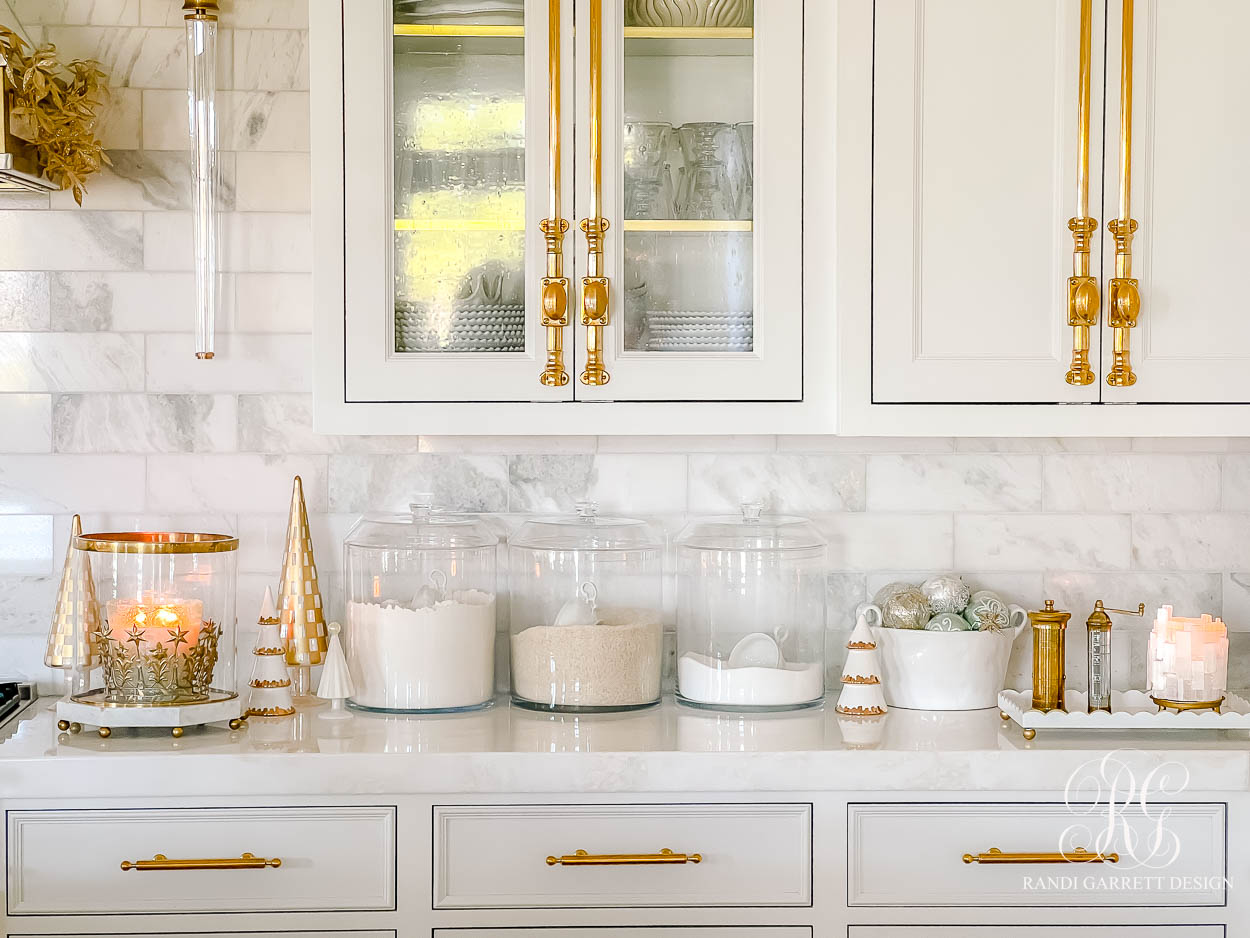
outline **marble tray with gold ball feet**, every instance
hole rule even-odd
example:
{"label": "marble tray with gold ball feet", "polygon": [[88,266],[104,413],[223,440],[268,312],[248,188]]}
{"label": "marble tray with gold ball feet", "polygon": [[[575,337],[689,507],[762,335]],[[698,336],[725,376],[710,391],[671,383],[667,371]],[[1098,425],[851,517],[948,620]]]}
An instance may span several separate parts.
{"label": "marble tray with gold ball feet", "polygon": [[107,738],[115,728],[129,727],[168,728],[176,738],[181,736],[185,727],[226,721],[233,729],[241,725],[242,703],[237,694],[213,689],[206,700],[183,704],[135,706],[113,705],[93,698],[92,693],[65,698],[57,702],[58,729],[74,733],[80,732],[84,726],[94,726],[101,737]]}

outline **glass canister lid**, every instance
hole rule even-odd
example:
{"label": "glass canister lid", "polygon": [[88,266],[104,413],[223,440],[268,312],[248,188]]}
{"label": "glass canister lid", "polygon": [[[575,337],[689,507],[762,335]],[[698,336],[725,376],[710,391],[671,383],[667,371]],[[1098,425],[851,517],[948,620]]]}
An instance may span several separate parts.
{"label": "glass canister lid", "polygon": [[827,546],[827,542],[809,519],[793,516],[764,514],[761,505],[754,503],[743,503],[740,515],[699,518],[688,523],[678,536],[676,546],[697,550],[758,551],[821,551]]}
{"label": "glass canister lid", "polygon": [[427,495],[417,495],[408,513],[373,513],[364,515],[350,531],[345,540],[345,546],[369,549],[445,549],[454,550],[490,547],[498,544],[498,538],[480,516],[447,512],[434,507],[433,498]]}
{"label": "glass canister lid", "polygon": [[572,515],[533,518],[527,521],[510,539],[511,544],[518,547],[541,550],[638,550],[659,549],[663,548],[663,538],[644,520],[615,517],[600,516],[596,502],[586,501],[576,504],[576,513]]}

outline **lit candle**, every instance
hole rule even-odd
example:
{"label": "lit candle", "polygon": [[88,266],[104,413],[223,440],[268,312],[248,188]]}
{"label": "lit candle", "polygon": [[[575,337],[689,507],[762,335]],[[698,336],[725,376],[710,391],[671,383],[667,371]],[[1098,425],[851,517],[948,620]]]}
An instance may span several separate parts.
{"label": "lit candle", "polygon": [[1173,617],[1171,606],[1161,606],[1158,611],[1149,644],[1149,660],[1151,693],[1155,698],[1180,702],[1217,702],[1226,692],[1229,647],[1226,628],[1223,622],[1208,615],[1195,619]]}
{"label": "lit candle", "polygon": [[202,627],[203,603],[197,599],[162,599],[146,598],[142,600],[111,600],[106,603],[106,615],[110,638],[133,649],[137,643],[140,654],[151,650],[162,644],[170,654],[183,654],[197,644]]}

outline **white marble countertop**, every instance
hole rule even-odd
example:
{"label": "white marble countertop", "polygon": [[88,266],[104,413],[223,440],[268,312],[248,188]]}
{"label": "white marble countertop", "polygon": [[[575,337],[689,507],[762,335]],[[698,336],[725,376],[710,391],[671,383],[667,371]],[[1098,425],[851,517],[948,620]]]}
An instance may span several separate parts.
{"label": "white marble countertop", "polygon": [[189,796],[266,794],[303,795],[848,791],[1061,791],[1075,770],[1115,749],[1137,770],[1177,761],[1189,774],[1188,791],[1250,792],[1250,736],[1230,731],[1153,733],[1048,732],[1027,743],[1014,724],[1003,724],[997,711],[939,712],[895,710],[871,725],[837,715],[831,703],[818,709],[773,715],[739,715],[692,710],[667,700],[657,708],[629,714],[584,716],[540,714],[514,708],[504,698],[485,711],[461,715],[420,717],[352,713],[344,719],[326,719],[327,708],[302,710],[290,720],[253,719],[248,729],[192,728],[178,741],[160,731],[117,730],[106,740],[87,729],[79,735],[58,732],[51,700],[43,699],[0,739],[0,798],[127,797],[173,791]]}

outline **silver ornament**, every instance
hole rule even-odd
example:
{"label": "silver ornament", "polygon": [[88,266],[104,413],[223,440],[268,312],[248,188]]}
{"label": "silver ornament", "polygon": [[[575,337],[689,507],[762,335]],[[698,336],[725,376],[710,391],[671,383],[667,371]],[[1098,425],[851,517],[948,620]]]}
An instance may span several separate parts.
{"label": "silver ornament", "polygon": [[934,614],[947,613],[962,613],[966,608],[971,597],[971,591],[958,574],[945,574],[931,577],[922,584],[921,588],[928,600]]}
{"label": "silver ornament", "polygon": [[921,590],[915,587],[908,587],[891,595],[881,606],[883,625],[888,628],[915,629],[924,629],[932,614],[927,599]]}

